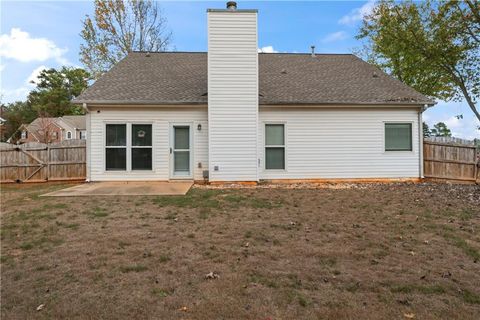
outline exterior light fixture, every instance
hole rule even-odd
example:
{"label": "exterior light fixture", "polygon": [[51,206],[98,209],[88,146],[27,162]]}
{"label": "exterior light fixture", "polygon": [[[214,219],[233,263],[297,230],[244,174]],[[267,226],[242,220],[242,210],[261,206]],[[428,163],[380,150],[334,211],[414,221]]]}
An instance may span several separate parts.
{"label": "exterior light fixture", "polygon": [[200,124],[197,125],[197,130],[200,131],[201,131],[202,127],[202,125]]}

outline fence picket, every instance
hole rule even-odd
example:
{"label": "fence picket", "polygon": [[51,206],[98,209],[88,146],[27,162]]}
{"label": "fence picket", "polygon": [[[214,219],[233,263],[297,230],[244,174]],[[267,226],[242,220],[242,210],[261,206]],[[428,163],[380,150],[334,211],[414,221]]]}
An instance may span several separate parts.
{"label": "fence picket", "polygon": [[0,182],[42,182],[52,180],[83,180],[86,176],[86,145],[85,140],[68,140],[57,143],[50,144],[36,143],[36,142],[19,145],[0,144]]}

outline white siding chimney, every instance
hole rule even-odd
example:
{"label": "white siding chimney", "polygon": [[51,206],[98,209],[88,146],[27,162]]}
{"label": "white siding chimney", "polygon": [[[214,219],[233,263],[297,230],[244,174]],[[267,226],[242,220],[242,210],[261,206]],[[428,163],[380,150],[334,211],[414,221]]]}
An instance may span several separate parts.
{"label": "white siding chimney", "polygon": [[209,131],[209,181],[258,181],[257,145],[258,105],[258,75],[257,10],[238,10],[235,3],[229,2],[226,10],[207,9],[208,23],[208,109]]}

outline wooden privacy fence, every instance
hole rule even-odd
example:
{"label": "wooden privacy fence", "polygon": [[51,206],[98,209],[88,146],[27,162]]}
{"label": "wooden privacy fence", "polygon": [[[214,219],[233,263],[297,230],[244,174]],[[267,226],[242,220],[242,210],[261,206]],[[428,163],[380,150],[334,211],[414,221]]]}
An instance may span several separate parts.
{"label": "wooden privacy fence", "polygon": [[479,150],[472,141],[446,137],[438,137],[436,138],[426,138],[424,141],[424,176],[427,178],[451,180],[480,183],[480,176],[479,159],[480,155]]}
{"label": "wooden privacy fence", "polygon": [[86,145],[85,140],[68,140],[57,143],[47,144],[33,142],[20,145],[16,145],[0,143],[0,182],[38,182],[68,180],[84,180],[86,176]]}
{"label": "wooden privacy fence", "polygon": [[[86,176],[86,140],[67,140],[57,143],[48,144],[38,143],[29,143],[17,146],[0,142],[0,182],[38,182],[66,180],[84,180]],[[480,150],[475,147],[472,141],[450,138],[425,138],[424,143],[424,174],[426,178],[472,182],[480,183],[480,170],[479,166]]]}

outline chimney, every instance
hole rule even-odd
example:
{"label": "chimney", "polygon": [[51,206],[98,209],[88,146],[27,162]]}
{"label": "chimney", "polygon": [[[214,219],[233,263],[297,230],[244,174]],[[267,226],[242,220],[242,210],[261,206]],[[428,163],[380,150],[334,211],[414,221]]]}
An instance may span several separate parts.
{"label": "chimney", "polygon": [[234,1],[228,1],[226,5],[227,9],[233,11],[235,11],[237,8],[237,3]]}
{"label": "chimney", "polygon": [[313,44],[311,47],[311,56],[314,57],[315,57],[315,47]]}
{"label": "chimney", "polygon": [[256,143],[258,130],[258,65],[257,10],[253,9],[238,9],[235,2],[229,1],[225,9],[207,9],[208,28],[208,109],[209,181],[258,181],[258,160]]}

